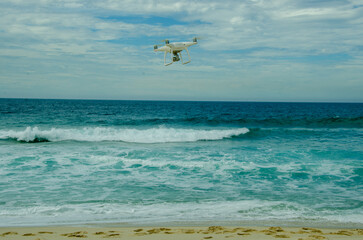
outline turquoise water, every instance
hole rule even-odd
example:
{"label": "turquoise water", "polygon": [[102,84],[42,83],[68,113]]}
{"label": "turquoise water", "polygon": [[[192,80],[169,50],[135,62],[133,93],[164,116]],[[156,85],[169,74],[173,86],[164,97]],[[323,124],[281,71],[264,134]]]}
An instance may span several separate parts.
{"label": "turquoise water", "polygon": [[217,222],[238,221],[258,223],[309,224],[356,226],[363,223],[363,104],[307,103],[160,102],[150,101],[92,101],[0,99],[0,226],[103,223],[149,224],[159,222]]}

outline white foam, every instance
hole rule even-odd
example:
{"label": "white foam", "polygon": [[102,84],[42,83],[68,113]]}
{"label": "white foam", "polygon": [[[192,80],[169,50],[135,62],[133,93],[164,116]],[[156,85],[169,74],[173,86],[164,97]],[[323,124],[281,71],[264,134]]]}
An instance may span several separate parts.
{"label": "white foam", "polygon": [[179,142],[193,142],[203,140],[219,140],[236,136],[249,132],[248,128],[220,129],[207,130],[197,129],[169,128],[162,127],[156,128],[142,129],[95,127],[87,127],[79,129],[71,129],[53,128],[49,130],[42,130],[37,127],[27,127],[24,131],[4,130],[0,130],[0,139],[15,139],[19,141],[31,142],[40,139],[50,141],[62,141],[69,140],[94,142],[103,141],[118,141],[138,143],[156,143]]}
{"label": "white foam", "polygon": [[49,225],[69,224],[97,223],[113,222],[118,223],[142,223],[147,224],[159,222],[186,222],[197,221],[201,222],[206,221],[249,221],[253,222],[264,221],[275,221],[287,224],[288,222],[321,223],[329,225],[329,223],[348,224],[363,224],[362,216],[357,214],[352,211],[344,212],[330,211],[318,212],[311,208],[297,204],[274,201],[244,200],[239,201],[188,203],[159,203],[149,204],[113,203],[90,203],[68,204],[61,206],[48,205],[46,206],[36,206],[24,208],[16,208],[8,210],[0,209],[0,226]]}

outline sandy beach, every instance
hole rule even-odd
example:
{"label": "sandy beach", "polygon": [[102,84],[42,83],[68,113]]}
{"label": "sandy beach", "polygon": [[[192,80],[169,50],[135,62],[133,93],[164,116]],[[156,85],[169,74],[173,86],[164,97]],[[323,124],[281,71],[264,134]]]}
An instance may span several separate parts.
{"label": "sandy beach", "polygon": [[147,239],[154,240],[158,239],[163,240],[172,239],[181,240],[185,239],[192,240],[214,239],[218,240],[223,239],[263,239],[261,240],[285,238],[300,240],[328,239],[332,240],[349,239],[363,239],[363,229],[329,229],[319,228],[265,227],[224,227],[220,226],[198,227],[83,227],[69,227],[63,226],[55,227],[6,227],[0,228],[0,239],[13,240],[44,240],[87,239],[93,240],[102,239]]}

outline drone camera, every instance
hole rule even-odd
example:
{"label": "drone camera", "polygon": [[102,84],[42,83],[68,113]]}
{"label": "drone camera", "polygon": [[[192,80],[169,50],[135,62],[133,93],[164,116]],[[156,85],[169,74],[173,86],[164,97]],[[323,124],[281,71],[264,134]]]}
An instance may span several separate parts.
{"label": "drone camera", "polygon": [[180,59],[178,53],[175,53],[174,51],[173,56],[174,54],[173,58],[173,62],[179,61]]}
{"label": "drone camera", "polygon": [[158,46],[156,45],[154,45],[154,50],[158,49]]}
{"label": "drone camera", "polygon": [[196,44],[197,40],[197,37],[194,37],[193,39],[193,43],[194,41]]}

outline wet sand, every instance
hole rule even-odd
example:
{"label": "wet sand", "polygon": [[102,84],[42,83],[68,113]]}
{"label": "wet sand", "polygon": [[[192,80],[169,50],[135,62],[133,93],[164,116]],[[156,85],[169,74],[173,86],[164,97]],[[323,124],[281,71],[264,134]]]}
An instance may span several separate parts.
{"label": "wet sand", "polygon": [[67,227],[62,226],[58,227],[6,227],[0,228],[0,239],[9,240],[55,240],[78,239],[87,239],[91,240],[104,239],[120,239],[141,240],[145,239],[156,240],[201,240],[210,239],[214,240],[229,239],[244,239],[249,240],[259,239],[263,240],[274,239],[291,239],[302,240],[329,239],[329,240],[358,239],[363,240],[363,229],[336,229],[312,228],[272,227],[224,227],[220,226],[198,227],[82,227]]}

